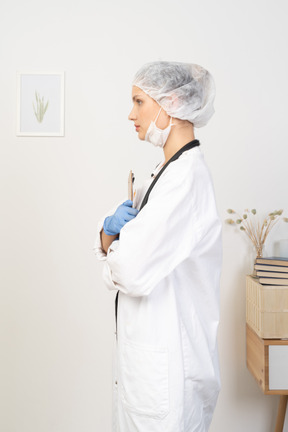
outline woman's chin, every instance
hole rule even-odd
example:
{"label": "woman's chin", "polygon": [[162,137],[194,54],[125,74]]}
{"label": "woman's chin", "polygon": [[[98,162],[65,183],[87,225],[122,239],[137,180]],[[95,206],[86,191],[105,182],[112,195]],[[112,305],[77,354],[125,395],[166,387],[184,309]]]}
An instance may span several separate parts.
{"label": "woman's chin", "polygon": [[138,139],[144,141],[145,139],[145,135],[140,132],[138,134]]}

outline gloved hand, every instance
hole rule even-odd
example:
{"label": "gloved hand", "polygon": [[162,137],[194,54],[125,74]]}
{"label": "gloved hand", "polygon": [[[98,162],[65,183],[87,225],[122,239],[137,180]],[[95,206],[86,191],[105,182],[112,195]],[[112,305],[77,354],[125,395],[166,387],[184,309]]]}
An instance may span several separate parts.
{"label": "gloved hand", "polygon": [[104,220],[103,229],[106,235],[115,235],[120,233],[120,231],[125,224],[136,217],[138,213],[138,209],[132,208],[133,203],[131,200],[127,200],[122,204],[118,207],[114,214],[114,215],[108,217]]}

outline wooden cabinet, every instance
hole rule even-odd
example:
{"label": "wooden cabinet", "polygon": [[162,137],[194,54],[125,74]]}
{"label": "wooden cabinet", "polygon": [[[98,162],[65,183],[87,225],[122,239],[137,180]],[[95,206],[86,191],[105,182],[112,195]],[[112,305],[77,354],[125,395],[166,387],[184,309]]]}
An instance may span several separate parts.
{"label": "wooden cabinet", "polygon": [[278,339],[262,339],[256,334],[248,324],[246,324],[246,359],[248,368],[262,390],[264,394],[274,394],[281,395],[279,404],[277,422],[275,432],[279,432],[282,431],[284,423],[288,396],[288,340]]}

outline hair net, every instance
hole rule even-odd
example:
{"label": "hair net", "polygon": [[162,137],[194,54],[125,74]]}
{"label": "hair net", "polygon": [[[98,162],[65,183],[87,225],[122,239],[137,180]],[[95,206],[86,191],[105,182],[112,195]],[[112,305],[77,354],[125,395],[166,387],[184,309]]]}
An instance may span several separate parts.
{"label": "hair net", "polygon": [[191,122],[196,127],[201,127],[207,124],[214,112],[213,104],[215,96],[215,86],[213,78],[209,72],[199,65],[174,62],[159,61],[146,64],[136,73],[132,84],[138,87],[151,97],[166,111],[169,116]]}

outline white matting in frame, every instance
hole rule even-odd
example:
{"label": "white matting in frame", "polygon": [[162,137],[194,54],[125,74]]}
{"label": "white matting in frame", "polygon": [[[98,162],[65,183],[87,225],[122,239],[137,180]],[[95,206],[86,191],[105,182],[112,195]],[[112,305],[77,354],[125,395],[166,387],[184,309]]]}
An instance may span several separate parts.
{"label": "white matting in frame", "polygon": [[17,136],[64,136],[64,72],[56,73],[39,73],[17,72]]}

